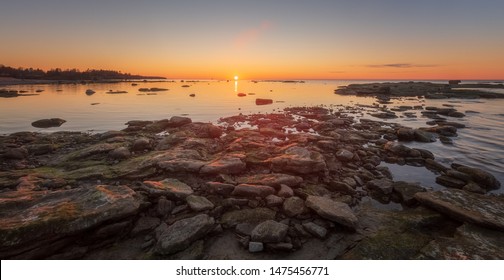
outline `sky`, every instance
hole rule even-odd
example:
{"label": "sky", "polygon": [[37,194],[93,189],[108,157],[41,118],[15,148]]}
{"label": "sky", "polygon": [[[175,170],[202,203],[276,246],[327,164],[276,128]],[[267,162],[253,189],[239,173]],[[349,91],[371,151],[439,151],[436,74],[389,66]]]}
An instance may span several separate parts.
{"label": "sky", "polygon": [[0,10],[0,64],[16,67],[49,69],[53,68],[102,69],[118,70],[135,74],[163,76],[169,78],[230,79],[236,75],[243,79],[504,79],[504,1],[500,0],[424,0],[420,1],[392,0],[314,0],[308,1],[218,0],[152,1],[108,0],[66,1],[54,0],[17,0],[2,2]]}

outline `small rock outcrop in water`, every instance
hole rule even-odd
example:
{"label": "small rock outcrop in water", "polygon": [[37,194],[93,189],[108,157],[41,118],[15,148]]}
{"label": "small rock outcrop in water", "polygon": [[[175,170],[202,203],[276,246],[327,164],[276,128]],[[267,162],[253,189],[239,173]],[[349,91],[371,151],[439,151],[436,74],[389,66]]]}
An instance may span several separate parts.
{"label": "small rock outcrop in water", "polygon": [[67,122],[65,120],[58,118],[52,118],[50,119],[43,119],[32,122],[32,126],[37,128],[41,128],[60,127],[63,123]]}
{"label": "small rock outcrop in water", "polygon": [[[189,118],[176,116],[158,121],[130,121],[124,130],[93,134],[73,132],[40,133],[22,132],[0,137],[0,256],[5,259],[101,259],[105,258],[220,259],[292,258],[315,259],[363,259],[498,258],[504,255],[502,247],[502,195],[485,194],[501,185],[492,174],[477,168],[455,164],[444,166],[427,149],[411,148],[399,141],[417,141],[434,138],[454,133],[455,125],[437,122],[415,134],[415,130],[389,122],[352,118],[356,108],[334,111],[321,107],[307,108],[296,107],[272,114],[241,115],[220,119],[220,125],[194,122]],[[437,170],[431,175],[450,188],[434,191],[417,183],[394,180],[384,161]],[[254,129],[235,129],[236,123],[249,123]],[[454,112],[428,108],[440,114]],[[286,129],[295,129],[300,133],[285,133]],[[454,256],[451,248],[457,248]]]}

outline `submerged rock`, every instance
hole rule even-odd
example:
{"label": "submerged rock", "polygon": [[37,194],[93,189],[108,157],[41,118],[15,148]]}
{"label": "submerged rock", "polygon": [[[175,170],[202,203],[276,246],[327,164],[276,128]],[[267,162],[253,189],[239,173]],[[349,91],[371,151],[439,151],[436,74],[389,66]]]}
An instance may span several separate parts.
{"label": "submerged rock", "polygon": [[43,119],[32,122],[31,126],[38,128],[42,128],[59,127],[64,123],[67,121],[60,118],[52,118],[50,119]]}

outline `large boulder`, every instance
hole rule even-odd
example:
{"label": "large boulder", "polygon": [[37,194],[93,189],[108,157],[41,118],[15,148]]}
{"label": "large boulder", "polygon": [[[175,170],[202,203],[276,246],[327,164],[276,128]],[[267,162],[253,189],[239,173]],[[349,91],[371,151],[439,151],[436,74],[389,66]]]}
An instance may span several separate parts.
{"label": "large boulder", "polygon": [[320,153],[312,151],[302,147],[296,146],[287,149],[284,154],[274,158],[270,159],[272,166],[272,170],[276,172],[292,172],[302,174],[307,174],[321,172],[325,171],[327,169],[326,164],[324,158]]}
{"label": "large boulder", "polygon": [[451,217],[462,222],[468,222],[480,225],[486,227],[504,231],[504,196],[487,196],[468,192],[456,189],[444,189],[446,190],[431,192],[420,192],[415,195],[416,199],[423,204]]}
{"label": "large boulder", "polygon": [[309,196],[307,197],[305,202],[307,207],[313,210],[320,216],[324,218],[335,222],[350,228],[354,229],[357,227],[358,219],[347,204],[340,202],[338,202],[326,197],[314,196]]}
{"label": "large boulder", "polygon": [[[51,242],[55,242],[59,239],[77,235],[85,231],[99,226],[111,221],[116,221],[134,215],[138,212],[141,203],[135,197],[135,192],[127,186],[103,185],[67,190],[51,191],[19,191],[1,192],[0,197],[0,244],[2,244],[0,251],[0,258],[9,257],[23,251],[21,248],[31,249],[50,245]],[[37,257],[44,257],[43,253]],[[19,251],[10,250],[15,249]]]}
{"label": "large boulder", "polygon": [[177,221],[170,226],[163,223],[156,229],[156,236],[157,242],[155,248],[155,252],[158,254],[167,255],[175,253],[183,250],[190,246],[193,242],[204,237],[209,232],[214,228],[215,222],[213,218],[205,214],[201,214],[190,218],[188,218]]}

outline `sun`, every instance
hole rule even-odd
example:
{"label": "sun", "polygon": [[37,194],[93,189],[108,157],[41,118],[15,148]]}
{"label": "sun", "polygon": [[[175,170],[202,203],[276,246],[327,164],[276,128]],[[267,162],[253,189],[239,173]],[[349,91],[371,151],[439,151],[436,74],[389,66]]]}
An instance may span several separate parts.
{"label": "sun", "polygon": [[235,82],[236,81],[240,78],[236,75],[234,77]]}

